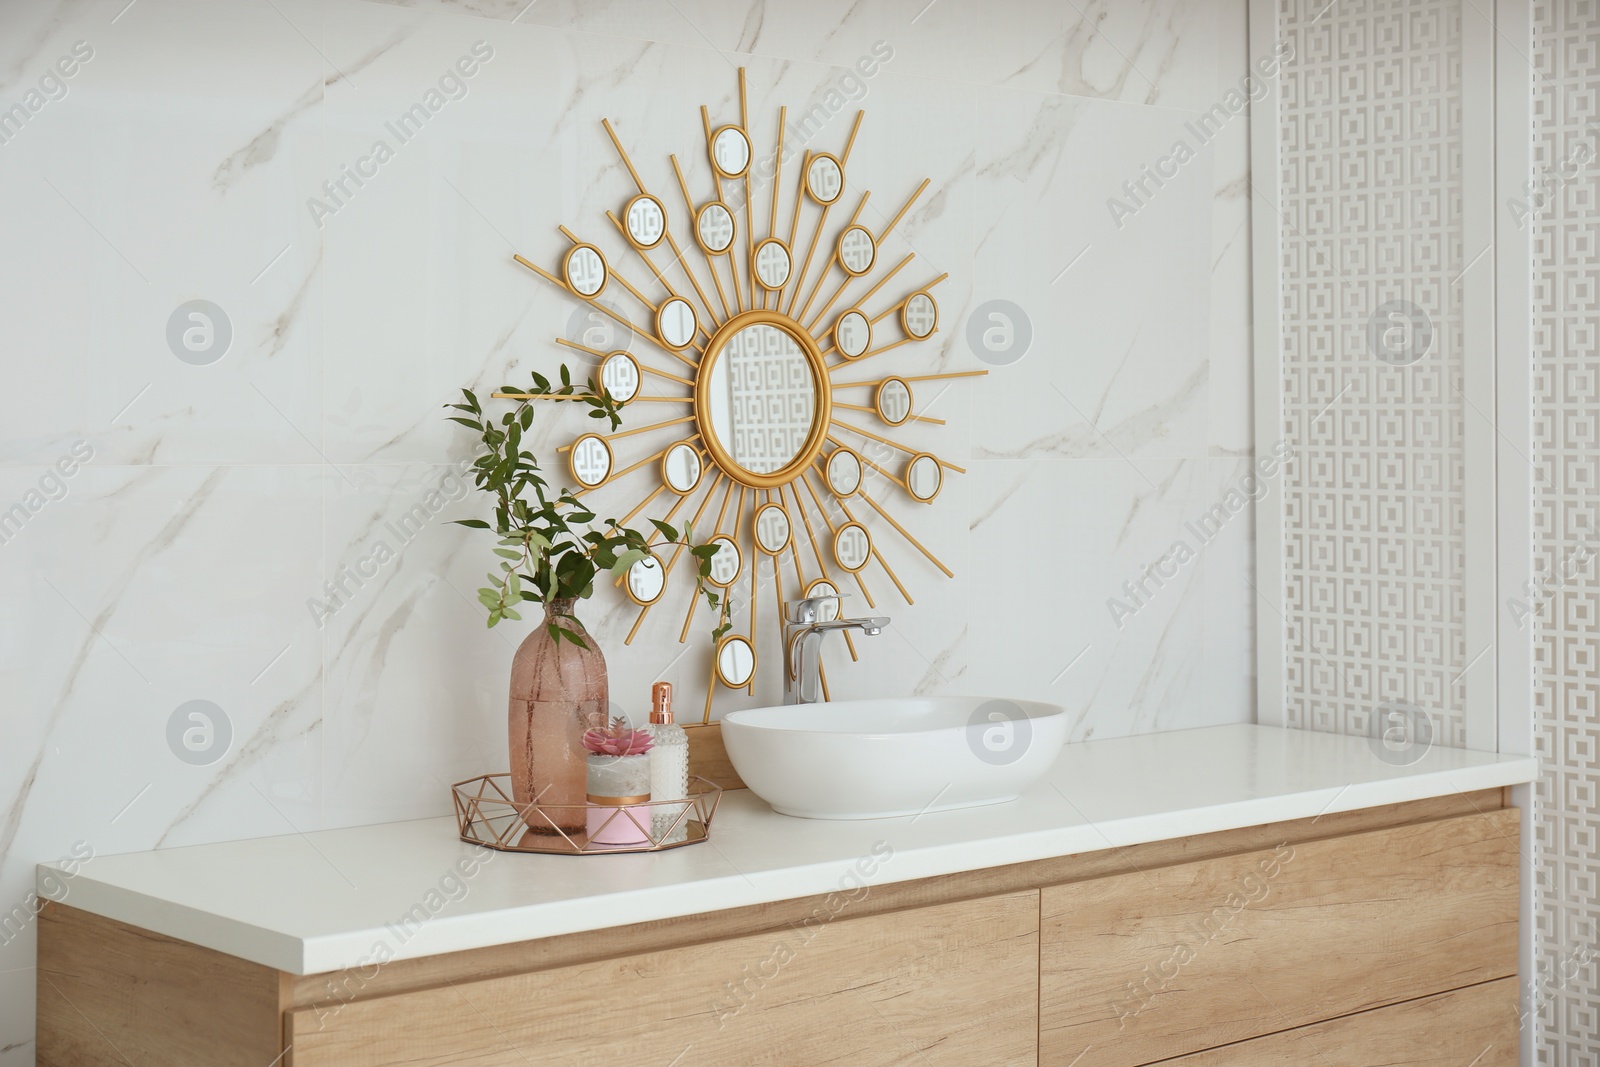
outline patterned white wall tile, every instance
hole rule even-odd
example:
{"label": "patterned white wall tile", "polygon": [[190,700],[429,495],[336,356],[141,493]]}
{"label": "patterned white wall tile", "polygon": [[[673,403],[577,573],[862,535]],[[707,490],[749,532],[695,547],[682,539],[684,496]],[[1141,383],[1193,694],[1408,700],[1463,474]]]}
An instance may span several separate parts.
{"label": "patterned white wall tile", "polygon": [[1461,2],[1414,3],[1397,0],[1280,0],[1279,32],[1295,49],[1284,69],[1279,117],[1284,441],[1294,450],[1283,498],[1287,722],[1306,728],[1361,733],[1382,701],[1407,700],[1434,719],[1436,743],[1464,746],[1464,507],[1461,286],[1454,284],[1465,266],[1462,237]]}
{"label": "patterned white wall tile", "polygon": [[1534,693],[1535,752],[1544,768],[1535,792],[1534,880],[1537,972],[1530,983],[1539,1064],[1559,1065],[1600,1064],[1600,902],[1600,729],[1600,590],[1595,586],[1600,500],[1596,495],[1596,465],[1600,458],[1600,362],[1595,343],[1600,327],[1600,253],[1594,237],[1600,225],[1594,169],[1600,144],[1600,4],[1575,0],[1543,0],[1532,4],[1533,194],[1523,204],[1531,210],[1533,342],[1534,581],[1537,592],[1527,603],[1534,634]]}

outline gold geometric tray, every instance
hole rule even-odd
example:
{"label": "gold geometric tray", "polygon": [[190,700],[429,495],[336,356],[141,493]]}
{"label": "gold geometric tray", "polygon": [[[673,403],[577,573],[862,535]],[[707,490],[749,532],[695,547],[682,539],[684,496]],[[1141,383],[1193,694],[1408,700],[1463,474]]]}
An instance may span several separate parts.
{"label": "gold geometric tray", "polygon": [[[518,803],[512,798],[510,773],[484,775],[453,784],[452,792],[461,840],[501,851],[566,855],[589,855],[660,851],[706,841],[723,789],[705,778],[691,777],[689,796],[679,800],[616,806]],[[595,830],[597,836],[622,818],[647,837],[647,842],[619,844],[591,842],[589,833],[559,828],[561,823],[586,822],[591,809],[610,813]],[[652,830],[652,809],[659,805],[683,805],[672,823],[657,833]],[[668,840],[679,826],[688,831],[681,841]]]}

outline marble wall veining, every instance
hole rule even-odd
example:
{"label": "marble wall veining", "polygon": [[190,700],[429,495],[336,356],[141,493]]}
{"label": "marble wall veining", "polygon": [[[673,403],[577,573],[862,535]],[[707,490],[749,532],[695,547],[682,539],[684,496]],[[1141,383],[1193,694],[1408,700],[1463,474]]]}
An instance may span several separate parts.
{"label": "marble wall veining", "polygon": [[[772,144],[779,104],[820,115],[807,146],[839,150],[858,106],[867,114],[850,162],[847,197],[875,191],[865,218],[880,226],[924,176],[933,182],[884,251],[917,254],[918,278],[947,272],[936,338],[888,357],[902,373],[990,368],[990,376],[923,392],[918,405],[950,425],[906,432],[963,467],[931,508],[893,507],[958,575],[949,581],[902,542],[892,558],[916,606],[876,583],[891,630],[827,661],[835,696],[971,691],[1064,702],[1078,738],[1251,720],[1255,703],[1250,509],[1201,539],[1191,523],[1236,491],[1251,462],[1248,114],[1238,114],[1175,165],[1162,162],[1247,70],[1245,0],[805,2],[499,0],[82,0],[0,5],[0,310],[7,412],[0,424],[0,671],[6,702],[0,757],[0,1066],[32,1063],[34,864],[84,850],[100,854],[447,813],[447,783],[502,764],[505,676],[524,625],[485,630],[473,590],[493,559],[481,538],[444,521],[473,513],[458,474],[471,442],[440,411],[463,384],[486,390],[562,359],[553,339],[588,327],[571,302],[510,261],[513,251],[552,266],[564,243],[555,226],[601,235],[632,188],[599,124],[609,116],[647,179],[680,211],[666,154],[678,152],[692,187],[708,188],[698,106],[736,118],[736,67],[747,66],[757,150]],[[582,612],[608,654],[617,708],[638,715],[655,678],[674,680],[686,708],[702,707],[707,661],[703,617],[678,644],[689,589],[678,586],[625,647],[635,613],[607,587]],[[219,734],[185,741],[181,704],[210,703]],[[445,96],[422,128],[401,139],[389,126],[432,91]],[[552,414],[532,434],[536,451],[569,440],[581,419]],[[981,341],[996,300],[1017,307],[1010,343]],[[721,694],[717,712],[778,697],[770,669],[750,695]],[[777,661],[769,587],[759,639],[764,663]],[[639,494],[621,487],[598,498],[618,514]],[[870,78],[854,73],[858,59],[888,51]],[[873,515],[866,523],[886,547],[898,536]],[[365,158],[360,186],[340,179]]]}

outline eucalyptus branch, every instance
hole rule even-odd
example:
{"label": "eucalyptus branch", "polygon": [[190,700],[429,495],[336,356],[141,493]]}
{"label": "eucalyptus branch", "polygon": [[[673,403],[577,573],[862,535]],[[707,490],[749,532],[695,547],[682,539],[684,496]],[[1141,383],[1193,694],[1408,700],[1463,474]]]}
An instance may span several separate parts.
{"label": "eucalyptus branch", "polygon": [[[473,462],[473,483],[493,499],[493,521],[459,518],[455,523],[496,533],[499,574],[488,573],[488,585],[477,590],[491,628],[504,619],[521,620],[517,606],[527,601],[545,604],[556,599],[587,598],[593,594],[596,574],[604,572],[623,578],[631,566],[654,552],[644,535],[609,518],[602,520],[566,487],[553,491],[533,454],[521,445],[534,420],[534,400],[524,398],[497,419],[486,415],[472,390],[462,389],[463,402],[446,406],[462,413],[448,418],[474,432],[483,449]],[[531,390],[506,385],[501,391],[536,397],[568,397],[589,407],[588,417],[607,420],[614,432],[621,424],[620,405],[593,376],[583,387],[573,382],[568,366],[560,366],[560,386],[535,372]],[[664,540],[658,546],[674,545],[687,550],[697,559],[697,590],[719,614],[718,639],[728,628],[726,599],[707,585],[715,545],[695,545],[690,528],[679,531],[664,522],[650,520]],[[546,619],[552,639],[587,645],[581,635]]]}

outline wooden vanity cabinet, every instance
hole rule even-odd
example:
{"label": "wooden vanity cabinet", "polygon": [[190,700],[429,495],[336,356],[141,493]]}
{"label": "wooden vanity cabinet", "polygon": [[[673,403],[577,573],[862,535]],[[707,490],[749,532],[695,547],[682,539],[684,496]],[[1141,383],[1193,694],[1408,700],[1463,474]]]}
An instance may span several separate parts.
{"label": "wooden vanity cabinet", "polygon": [[997,1065],[1251,1067],[1271,1065],[1501,1067],[1517,1063],[1518,812],[1492,790],[534,941],[391,963],[369,974],[291,976],[56,904],[41,915],[38,1063],[52,1067],[158,1062],[164,1065],[336,1067],[389,1064],[558,1065],[568,1064]]}

